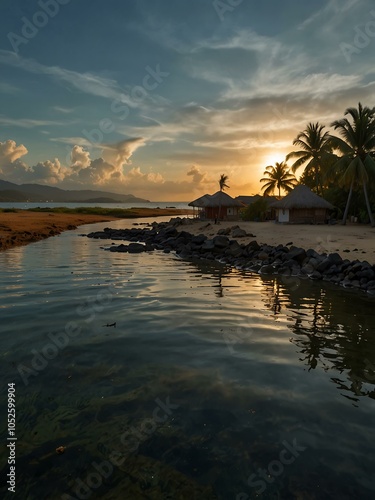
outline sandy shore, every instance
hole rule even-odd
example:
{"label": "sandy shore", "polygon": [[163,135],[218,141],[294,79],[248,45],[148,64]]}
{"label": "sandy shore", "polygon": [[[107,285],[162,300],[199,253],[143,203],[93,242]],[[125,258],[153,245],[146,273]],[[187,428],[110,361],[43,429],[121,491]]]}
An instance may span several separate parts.
{"label": "sandy shore", "polygon": [[[117,220],[118,218],[111,216],[76,214],[65,214],[33,212],[22,210],[15,212],[0,212],[0,250],[5,250],[17,246],[24,245],[44,239],[51,236],[57,235],[64,231],[74,229],[79,225]],[[177,209],[137,209],[132,212],[132,217],[142,217],[175,216],[181,214],[182,211]]]}
{"label": "sandy shore", "polygon": [[206,228],[207,222],[196,221],[186,226],[186,230],[194,234],[202,233],[212,237],[221,229],[229,227],[238,226],[254,236],[239,238],[237,242],[246,244],[255,239],[260,244],[266,244],[274,246],[281,244],[285,245],[291,243],[295,246],[307,249],[311,248],[320,253],[339,253],[345,259],[367,261],[371,264],[375,264],[375,229],[368,225],[350,224],[345,226],[339,225],[290,225],[276,224],[272,221],[259,223],[251,222],[221,222],[216,225],[212,223]]}

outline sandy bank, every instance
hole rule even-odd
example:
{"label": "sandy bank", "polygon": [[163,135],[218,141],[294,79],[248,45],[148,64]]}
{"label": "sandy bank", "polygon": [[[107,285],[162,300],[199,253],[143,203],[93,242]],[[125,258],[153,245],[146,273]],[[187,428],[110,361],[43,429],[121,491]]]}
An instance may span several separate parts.
{"label": "sandy bank", "polygon": [[[16,212],[0,212],[0,250],[5,250],[17,246],[24,245],[44,239],[51,236],[57,235],[64,231],[74,229],[80,225],[117,220],[117,218],[113,216],[78,214],[67,214],[32,212],[24,210],[19,210]],[[168,216],[175,216],[187,212],[176,209],[134,209],[129,217],[147,217]]]}
{"label": "sandy bank", "polygon": [[288,225],[276,224],[272,221],[259,223],[251,222],[221,222],[216,225],[212,223],[208,228],[206,222],[195,221],[185,228],[193,234],[201,233],[211,237],[217,234],[220,229],[237,226],[254,235],[254,237],[248,237],[238,238],[238,242],[246,244],[255,239],[260,244],[266,244],[274,246],[291,243],[295,246],[314,250],[319,253],[339,253],[343,259],[367,261],[371,264],[375,264],[375,229],[368,225],[350,224],[345,226],[339,225]]}

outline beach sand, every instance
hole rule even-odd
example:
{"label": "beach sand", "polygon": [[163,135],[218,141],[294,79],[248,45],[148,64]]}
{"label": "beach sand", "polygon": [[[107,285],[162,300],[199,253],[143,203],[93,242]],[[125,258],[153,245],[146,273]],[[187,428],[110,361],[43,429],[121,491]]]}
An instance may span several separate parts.
{"label": "beach sand", "polygon": [[[74,229],[79,225],[111,221],[120,219],[113,216],[92,215],[82,214],[64,214],[40,212],[31,212],[24,210],[19,210],[16,212],[0,212],[0,250],[5,250],[17,246],[24,245],[44,239],[59,234],[64,231]],[[174,216],[184,214],[187,212],[176,209],[134,209],[131,217],[143,217]]]}
{"label": "beach sand", "polygon": [[[219,230],[234,226],[238,226],[254,236],[248,236],[238,239],[239,243],[246,244],[255,239],[260,244],[266,244],[274,246],[290,244],[307,249],[311,248],[320,253],[338,253],[345,259],[367,261],[371,264],[375,264],[375,229],[367,225],[354,224],[340,225],[290,225],[276,224],[272,221],[256,223],[252,222],[222,221],[216,225],[205,221],[190,219],[190,223],[185,226],[179,226],[178,230],[186,230],[194,234],[202,233],[210,237],[215,236]],[[0,250],[26,244],[59,234],[63,231],[74,229],[79,225],[117,220],[117,217],[96,215],[44,213],[20,210],[15,213],[0,212]],[[176,209],[139,209],[132,216],[156,218],[158,216],[182,216],[181,211]]]}
{"label": "beach sand", "polygon": [[186,230],[194,234],[202,233],[210,237],[216,235],[219,230],[229,227],[238,226],[255,236],[238,238],[238,242],[244,245],[255,239],[259,244],[267,244],[273,246],[291,244],[306,249],[312,248],[319,253],[339,253],[343,259],[368,261],[371,265],[375,264],[375,229],[368,225],[353,224],[341,225],[289,225],[277,224],[272,221],[256,223],[252,222],[222,221],[216,225],[212,222],[209,227],[205,227],[207,222],[196,221],[186,226]]}

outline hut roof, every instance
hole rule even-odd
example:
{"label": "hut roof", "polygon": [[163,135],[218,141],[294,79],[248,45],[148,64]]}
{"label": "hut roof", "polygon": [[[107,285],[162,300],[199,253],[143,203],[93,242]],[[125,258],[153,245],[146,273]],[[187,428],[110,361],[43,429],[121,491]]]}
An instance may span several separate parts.
{"label": "hut roof", "polygon": [[301,209],[316,208],[333,209],[334,207],[328,202],[324,199],[312,192],[307,186],[303,185],[298,185],[286,196],[282,199],[271,204],[272,208],[286,209],[299,208]]}
{"label": "hut roof", "polygon": [[204,207],[220,207],[218,206],[227,207],[243,207],[243,205],[240,201],[236,200],[227,194],[222,191],[218,191],[207,199],[206,199]]}
{"label": "hut roof", "polygon": [[202,196],[193,201],[188,204],[189,206],[198,207],[202,207],[206,206],[205,204],[210,197],[212,195],[206,194]]}

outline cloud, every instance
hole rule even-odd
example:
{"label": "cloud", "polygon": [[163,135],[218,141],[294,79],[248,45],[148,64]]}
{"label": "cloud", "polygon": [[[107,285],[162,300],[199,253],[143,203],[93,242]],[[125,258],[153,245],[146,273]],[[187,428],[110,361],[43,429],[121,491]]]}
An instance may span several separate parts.
{"label": "cloud", "polygon": [[19,118],[15,119],[6,117],[0,114],[0,125],[7,126],[7,127],[12,126],[24,128],[31,128],[43,126],[59,125],[68,125],[73,122],[66,122],[46,120],[42,120],[23,118]]}
{"label": "cloud", "polygon": [[61,165],[59,159],[55,159],[52,161],[48,160],[46,161],[37,163],[36,165],[28,169],[28,173],[29,181],[46,184],[58,184],[64,180],[67,174],[67,169]]}
{"label": "cloud", "polygon": [[15,141],[11,140],[4,141],[4,143],[0,142],[0,167],[14,162],[23,156],[25,156],[28,152],[27,148],[21,144],[17,146]]}
{"label": "cloud", "polygon": [[80,169],[88,167],[91,163],[90,154],[89,152],[84,150],[81,146],[77,145],[75,145],[72,150],[71,155],[71,164],[72,168]]}
{"label": "cloud", "polygon": [[74,110],[74,108],[66,108],[59,106],[53,106],[52,108],[53,110],[64,114],[68,114],[73,112]]}
{"label": "cloud", "polygon": [[8,140],[4,143],[0,142],[0,174],[8,180],[16,183],[33,182],[39,182],[47,184],[56,184],[64,180],[66,173],[66,168],[61,165],[58,159],[52,161],[48,160],[43,162],[39,162],[34,166],[30,167],[24,161],[19,160],[29,152],[23,144],[17,146],[14,140]]}
{"label": "cloud", "polygon": [[187,176],[191,176],[192,178],[192,182],[196,184],[204,183],[207,179],[207,174],[203,172],[202,172],[200,167],[196,165],[194,165],[187,171]]}
{"label": "cloud", "polygon": [[15,94],[19,92],[19,89],[13,85],[3,82],[0,82],[0,93],[13,94]]}
{"label": "cloud", "polygon": [[145,139],[141,137],[133,138],[132,139],[124,140],[114,144],[102,144],[103,153],[103,157],[107,162],[112,164],[118,169],[122,168],[123,165],[131,163],[130,159],[134,152],[140,147],[145,145]]}
{"label": "cloud", "polygon": [[[144,139],[139,137],[124,140],[114,144],[108,144],[102,145],[103,158],[92,159],[89,152],[79,145],[74,145],[70,155],[70,165],[64,167],[58,159],[39,162],[34,166],[30,166],[20,160],[28,151],[24,145],[16,145],[15,141],[9,140],[0,144],[0,173],[8,179],[14,182],[36,182],[50,184],[64,183],[71,186],[79,184],[94,187],[98,185],[112,184],[118,189],[120,184],[126,180],[123,167],[131,163],[130,158],[138,148],[144,144]],[[147,177],[154,182],[160,180],[156,173]]]}
{"label": "cloud", "polygon": [[92,142],[88,140],[81,137],[57,137],[53,138],[48,139],[53,142],[56,142],[65,144],[73,146],[73,145],[77,145],[85,147],[92,147]]}
{"label": "cloud", "polygon": [[[45,75],[53,79],[59,83],[63,83],[86,94],[118,101],[132,108],[142,108],[151,103],[158,106],[169,104],[168,100],[152,92],[148,92],[144,86],[142,79],[134,85],[127,85],[121,86],[116,80],[108,78],[88,72],[78,72],[57,66],[46,66],[32,59],[27,59],[20,56],[11,51],[0,49],[0,63],[17,68],[32,73],[40,75]],[[144,76],[149,75],[146,67]],[[64,108],[60,108],[60,112]]]}

